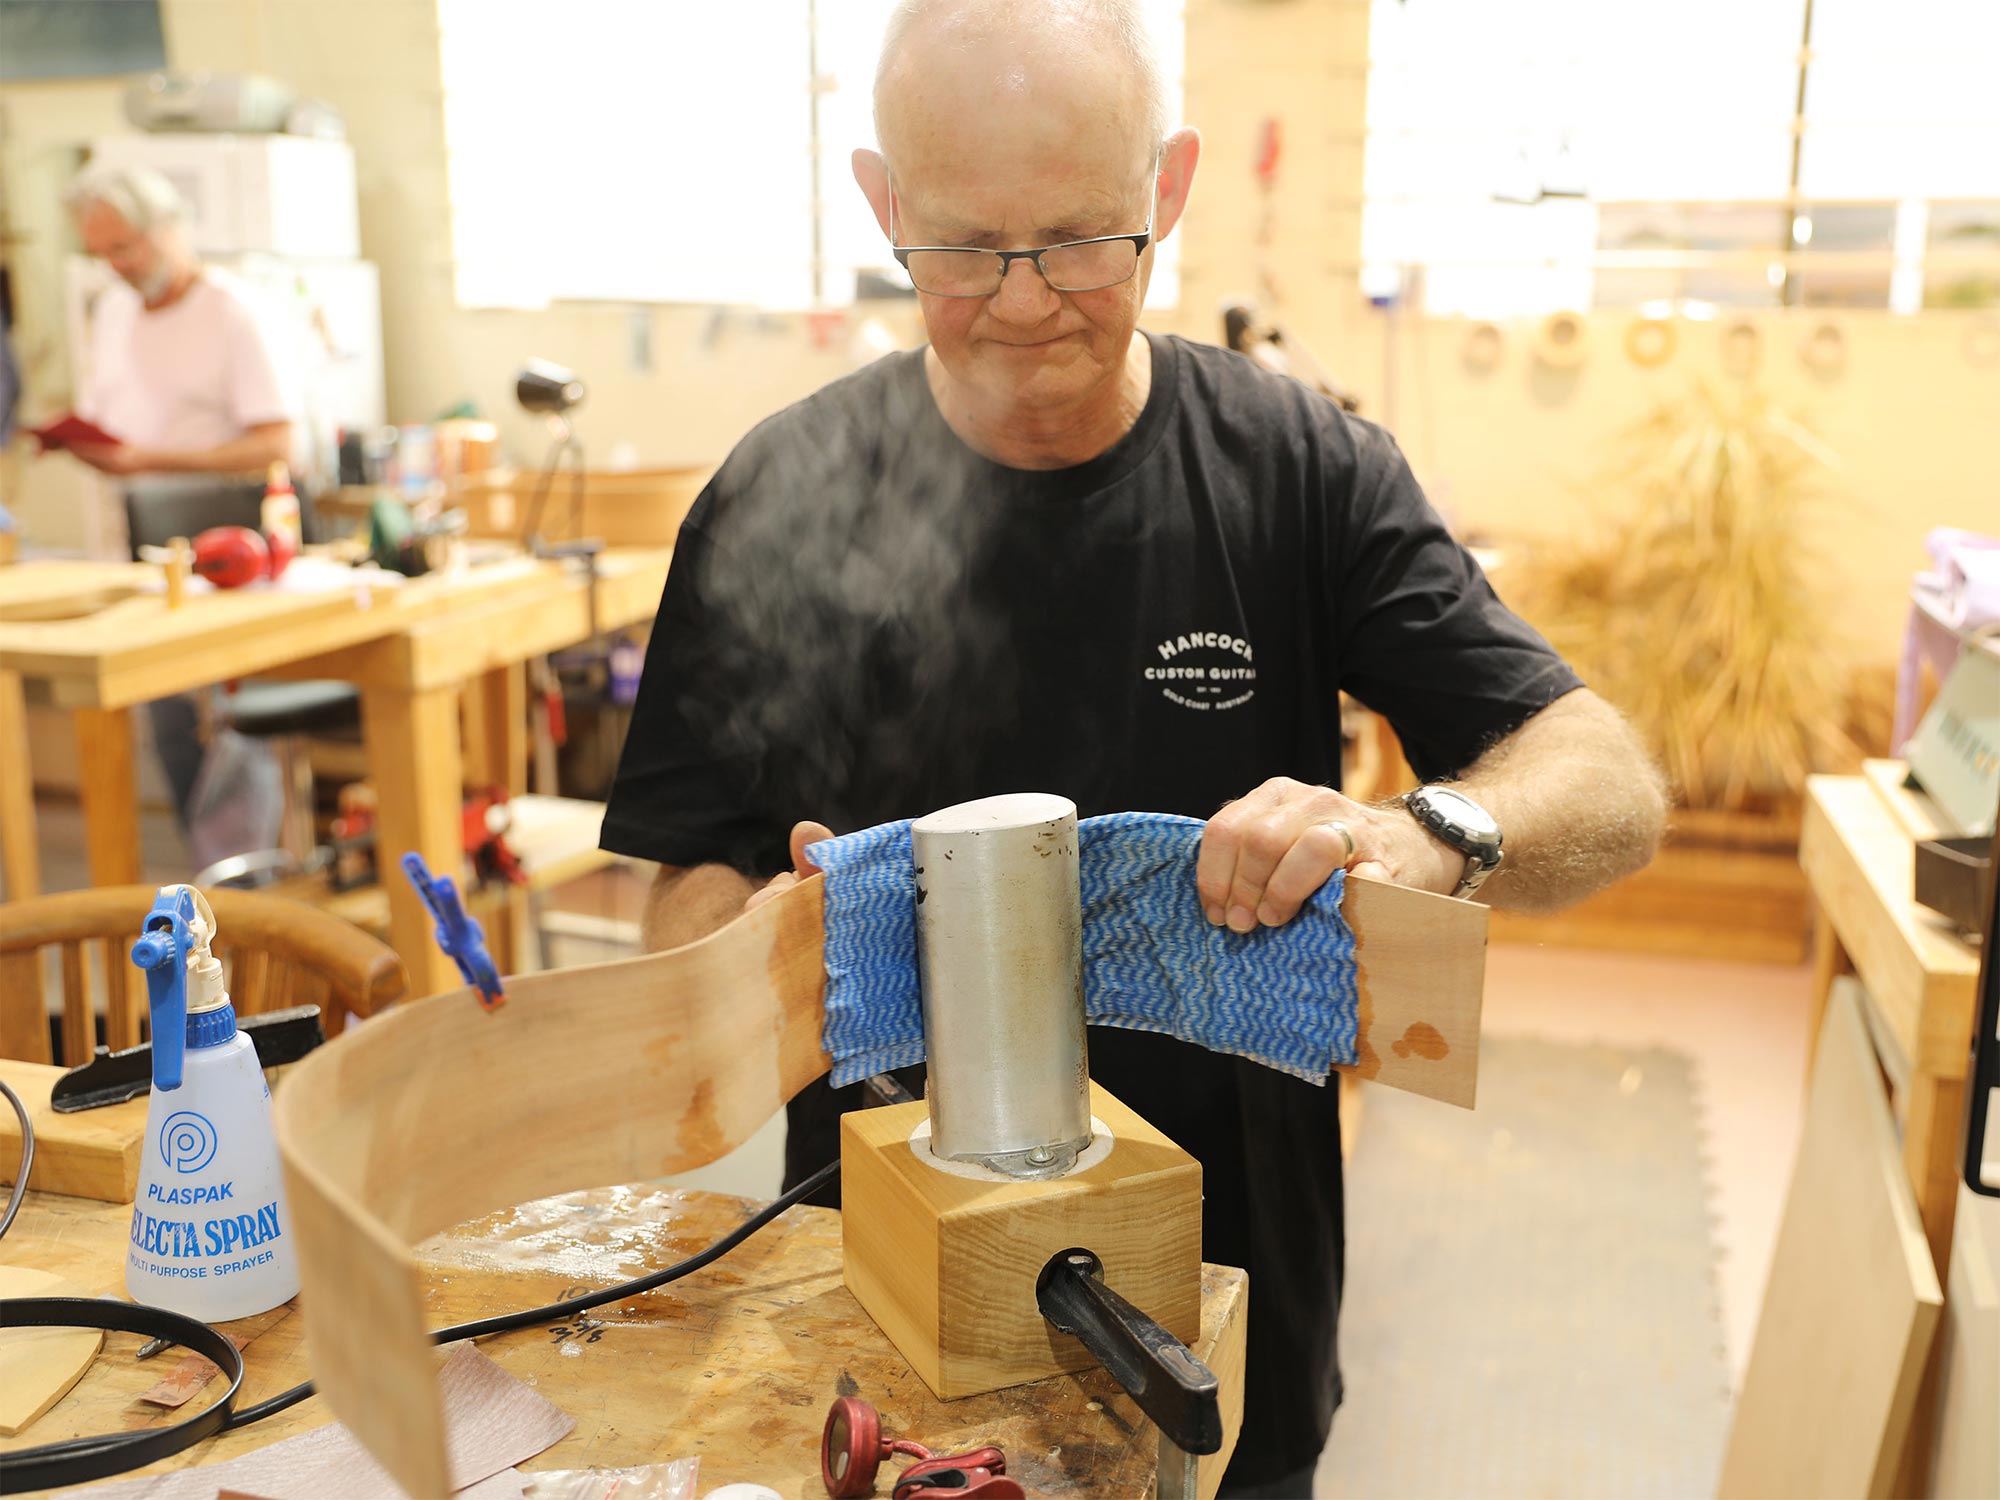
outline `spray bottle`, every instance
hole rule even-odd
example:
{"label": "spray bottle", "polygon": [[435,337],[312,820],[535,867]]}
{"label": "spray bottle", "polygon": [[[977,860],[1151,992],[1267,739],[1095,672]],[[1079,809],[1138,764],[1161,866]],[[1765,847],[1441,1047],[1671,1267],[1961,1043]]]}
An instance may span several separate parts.
{"label": "spray bottle", "polygon": [[217,927],[208,901],[191,885],[163,886],[133,949],[133,962],[147,973],[152,1027],[153,1081],[126,1267],[126,1287],[135,1300],[214,1323],[245,1317],[280,1305],[296,1295],[299,1285],[271,1119],[269,1093],[252,1041],[238,1029],[218,962],[210,951]]}

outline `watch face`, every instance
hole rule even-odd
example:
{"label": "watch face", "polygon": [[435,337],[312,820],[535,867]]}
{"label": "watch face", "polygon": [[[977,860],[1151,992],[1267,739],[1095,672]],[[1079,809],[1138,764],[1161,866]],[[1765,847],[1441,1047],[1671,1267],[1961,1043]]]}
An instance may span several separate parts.
{"label": "watch face", "polygon": [[1485,809],[1461,794],[1445,789],[1431,789],[1424,793],[1425,799],[1438,814],[1475,837],[1484,840],[1497,840],[1500,834],[1498,824]]}

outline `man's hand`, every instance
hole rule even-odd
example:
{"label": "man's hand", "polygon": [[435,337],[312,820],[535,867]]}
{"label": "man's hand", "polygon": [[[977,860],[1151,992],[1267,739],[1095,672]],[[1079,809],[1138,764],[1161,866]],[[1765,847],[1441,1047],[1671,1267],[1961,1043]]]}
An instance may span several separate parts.
{"label": "man's hand", "polygon": [[160,467],[151,451],[128,443],[76,443],[66,449],[84,463],[105,474],[126,475],[149,471]]}
{"label": "man's hand", "polygon": [[1292,919],[1306,900],[1338,870],[1444,894],[1453,890],[1464,872],[1465,858],[1425,831],[1406,810],[1369,808],[1331,789],[1274,777],[1244,798],[1227,805],[1207,823],[1198,860],[1196,884],[1209,921],[1243,934],[1260,925],[1277,927]]}
{"label": "man's hand", "polygon": [[775,876],[762,887],[751,893],[744,903],[743,911],[750,911],[806,878],[820,871],[805,858],[806,845],[833,837],[832,830],[817,822],[804,821],[796,824],[791,832],[789,844],[794,871]]}

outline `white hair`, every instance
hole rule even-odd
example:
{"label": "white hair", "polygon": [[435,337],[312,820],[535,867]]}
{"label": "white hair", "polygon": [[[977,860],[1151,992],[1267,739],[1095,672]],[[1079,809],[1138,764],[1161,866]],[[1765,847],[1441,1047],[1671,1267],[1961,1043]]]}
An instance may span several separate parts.
{"label": "white hair", "polygon": [[88,167],[75,179],[63,196],[64,205],[74,214],[79,214],[92,204],[102,204],[112,209],[135,230],[146,232],[161,224],[180,221],[183,211],[181,198],[169,179],[154,169],[140,165],[100,165]]}
{"label": "white hair", "polygon": [[961,23],[959,45],[969,47],[984,43],[1005,28],[1030,29],[1035,23],[1060,22],[1097,32],[1108,43],[1111,54],[1126,67],[1137,84],[1147,141],[1154,148],[1164,141],[1172,122],[1168,119],[1168,89],[1140,0],[897,0],[886,25],[875,80],[875,112],[879,139],[881,133],[882,89],[909,34],[936,14],[954,12]]}

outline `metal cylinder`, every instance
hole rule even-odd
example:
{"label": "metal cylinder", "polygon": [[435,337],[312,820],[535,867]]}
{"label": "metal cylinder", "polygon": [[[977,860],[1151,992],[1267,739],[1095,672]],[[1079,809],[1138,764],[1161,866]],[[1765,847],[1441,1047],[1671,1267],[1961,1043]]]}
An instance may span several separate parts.
{"label": "metal cylinder", "polygon": [[1029,1178],[1057,1176],[1068,1170],[1091,1137],[1082,978],[1081,911],[1075,804],[1049,794],[1010,794],[957,805],[918,819],[911,825],[918,903],[918,946],[934,1154]]}

